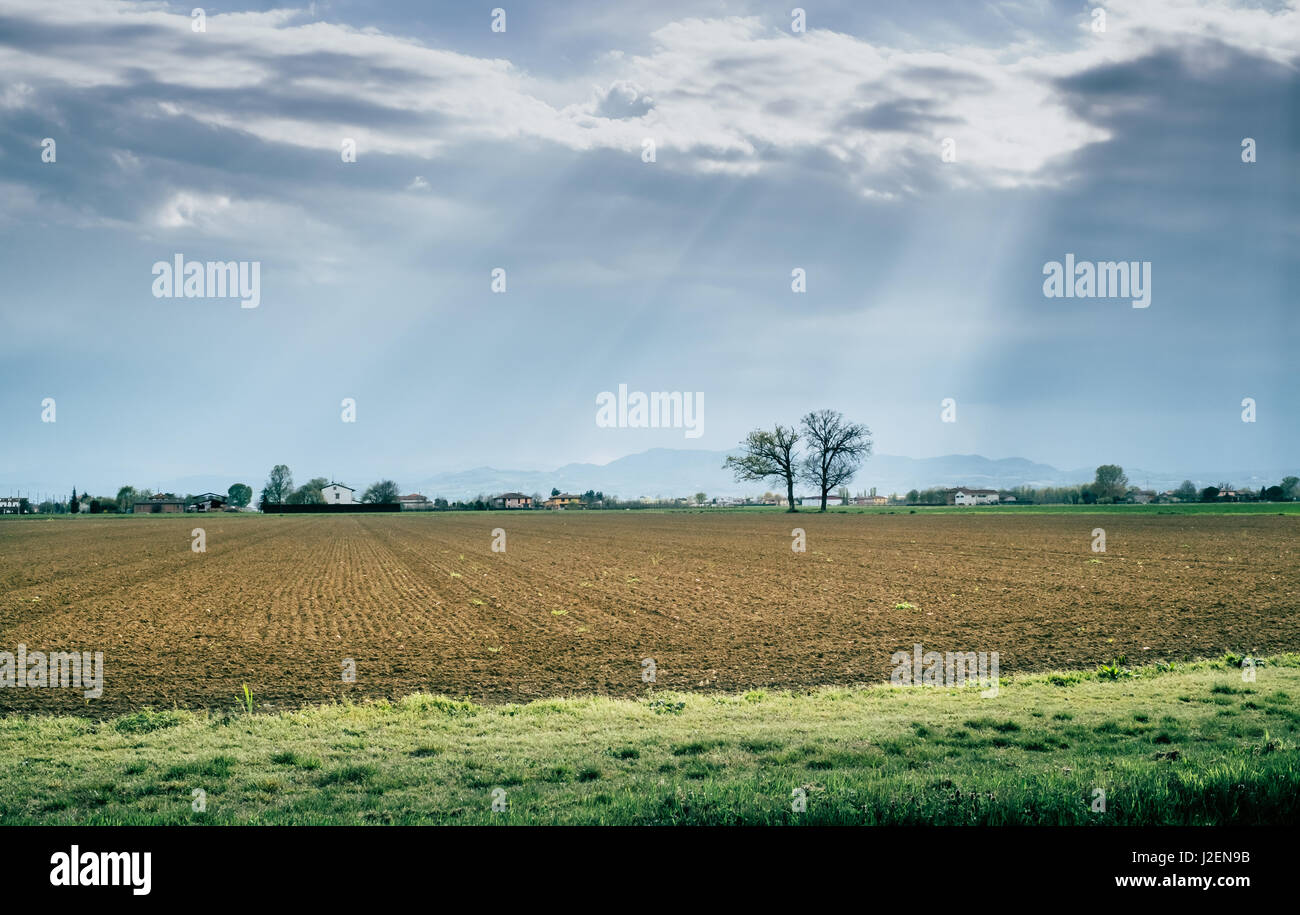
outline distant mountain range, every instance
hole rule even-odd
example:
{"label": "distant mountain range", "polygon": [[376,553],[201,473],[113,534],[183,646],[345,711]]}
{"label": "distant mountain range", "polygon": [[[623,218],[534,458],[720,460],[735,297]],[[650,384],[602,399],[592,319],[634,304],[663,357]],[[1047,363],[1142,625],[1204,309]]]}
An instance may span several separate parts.
{"label": "distant mountain range", "polygon": [[[757,495],[780,488],[774,483],[738,483],[722,465],[729,452],[657,448],[616,459],[606,464],[571,463],[554,470],[504,470],[487,467],[435,474],[416,480],[398,479],[403,493],[412,492],[454,500],[509,491],[549,494],[552,488],[577,493],[594,490],[622,498],[687,496],[703,491],[710,497]],[[1005,489],[1021,485],[1039,486],[1072,485],[1092,481],[1096,467],[1064,470],[1018,457],[992,459],[977,455],[949,455],[923,459],[881,454],[868,458],[851,485],[854,492],[876,488],[881,495],[931,487],[968,486],[978,488]],[[1158,490],[1174,488],[1187,478],[1201,487],[1226,481],[1243,488],[1273,485],[1289,474],[1300,475],[1299,469],[1163,472],[1125,467],[1131,485]],[[157,482],[161,490],[179,493],[224,492],[232,481],[245,480],[257,493],[266,475],[251,476],[199,474]],[[55,491],[66,498],[67,486],[0,480],[0,495]],[[360,491],[380,475],[372,472],[371,478],[343,478]],[[115,495],[117,486],[98,489],[91,485],[92,495]],[[796,495],[810,493],[808,487],[797,487]]]}
{"label": "distant mountain range", "polygon": [[[721,465],[729,452],[656,448],[602,464],[572,463],[552,471],[502,470],[484,467],[463,471],[437,474],[419,481],[415,488],[427,495],[455,499],[512,490],[548,495],[552,488],[578,493],[591,489],[624,498],[688,496],[701,490],[711,497],[752,495],[780,488],[773,483],[737,483]],[[864,464],[850,487],[856,492],[874,487],[881,494],[940,486],[969,486],[977,488],[1004,489],[1022,485],[1038,486],[1071,485],[1092,481],[1096,468],[1065,470],[1019,458],[990,459],[979,455],[950,455],[921,459],[891,455],[874,455]],[[1240,487],[1270,485],[1296,470],[1173,473],[1125,469],[1132,485],[1160,490],[1175,488],[1186,478],[1202,487],[1227,480]],[[795,494],[807,492],[807,487],[798,487]]]}

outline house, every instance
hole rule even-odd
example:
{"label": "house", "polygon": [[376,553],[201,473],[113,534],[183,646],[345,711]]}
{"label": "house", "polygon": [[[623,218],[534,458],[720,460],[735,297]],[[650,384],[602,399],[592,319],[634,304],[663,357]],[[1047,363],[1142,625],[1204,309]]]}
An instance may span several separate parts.
{"label": "house", "polygon": [[569,506],[581,504],[581,496],[565,493],[561,493],[551,497],[544,502],[544,506],[549,509],[563,509]]}
{"label": "house", "polygon": [[493,509],[529,509],[533,507],[533,501],[532,497],[516,492],[508,492],[492,498],[491,502]]}
{"label": "house", "polygon": [[433,503],[420,493],[400,496],[398,501],[403,511],[408,510],[429,510],[433,508]]}
{"label": "house", "polygon": [[227,505],[228,500],[226,496],[209,492],[192,497],[189,501],[186,511],[202,512],[223,510]]}
{"label": "house", "polygon": [[21,507],[21,500],[16,497],[4,497],[0,499],[0,514],[15,514],[20,513]]}
{"label": "house", "polygon": [[1133,502],[1139,504],[1148,504],[1156,499],[1156,492],[1148,490],[1136,490],[1131,493]]}
{"label": "house", "polygon": [[888,504],[888,498],[880,495],[871,495],[873,496],[858,497],[853,500],[853,504],[865,506],[884,506]]}
{"label": "house", "polygon": [[180,499],[170,499],[158,497],[143,501],[137,501],[133,503],[133,513],[181,513],[185,511],[186,505],[185,501]]}
{"label": "house", "polygon": [[332,482],[320,489],[325,504],[351,504],[355,502],[353,494],[356,490],[336,482]]}
{"label": "house", "polygon": [[945,491],[947,504],[964,505],[997,504],[1000,499],[997,490],[960,487]]}
{"label": "house", "polygon": [[[799,501],[801,506],[811,506],[820,507],[821,503],[821,496],[811,496],[809,497],[801,497]],[[826,501],[827,506],[837,505],[841,505],[842,501],[840,497],[836,495],[828,495]]]}

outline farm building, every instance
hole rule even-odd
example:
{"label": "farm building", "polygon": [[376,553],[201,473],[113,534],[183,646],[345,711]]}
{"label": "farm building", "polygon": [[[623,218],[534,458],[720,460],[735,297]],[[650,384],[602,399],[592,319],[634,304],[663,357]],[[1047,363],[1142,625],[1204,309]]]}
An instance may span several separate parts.
{"label": "farm building", "polygon": [[326,504],[353,504],[355,500],[353,496],[355,490],[337,482],[332,482],[321,488],[321,494]]}
{"label": "farm building", "polygon": [[877,495],[869,495],[871,496],[859,497],[854,499],[852,504],[866,506],[884,506],[888,504],[888,497]]}
{"label": "farm building", "polygon": [[398,501],[402,510],[429,510],[433,508],[433,504],[428,498],[421,494],[416,493],[399,497]]}
{"label": "farm building", "polygon": [[529,496],[516,492],[507,492],[491,499],[492,507],[496,509],[528,509],[533,507],[533,499]]}
{"label": "farm building", "polygon": [[183,513],[186,505],[183,499],[153,498],[148,500],[133,502],[133,513],[141,514],[146,513]]}
{"label": "farm building", "polygon": [[985,489],[976,489],[963,487],[946,491],[947,503],[955,505],[969,505],[996,504],[1000,501],[997,490]]}
{"label": "farm building", "polygon": [[[811,496],[807,497],[801,497],[799,501],[801,506],[811,506],[820,507],[821,501],[820,496]],[[834,505],[838,506],[842,504],[842,499],[836,495],[828,495],[826,502],[828,507]]]}
{"label": "farm building", "polygon": [[227,496],[209,492],[192,497],[186,511],[202,512],[223,510],[227,505]]}

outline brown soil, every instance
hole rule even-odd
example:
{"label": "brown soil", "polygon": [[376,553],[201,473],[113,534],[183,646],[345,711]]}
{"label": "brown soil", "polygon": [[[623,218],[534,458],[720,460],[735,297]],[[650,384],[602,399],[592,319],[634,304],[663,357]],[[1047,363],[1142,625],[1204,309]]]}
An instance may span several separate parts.
{"label": "brown soil", "polygon": [[[887,680],[897,650],[999,651],[1002,672],[1089,666],[1123,655],[1132,663],[1220,655],[1224,650],[1270,652],[1300,649],[1300,518],[1292,516],[849,514],[694,514],[517,512],[275,517],[216,515],[155,518],[25,520],[0,523],[0,650],[103,651],[105,695],[88,702],[72,689],[0,689],[0,710],[118,713],[146,705],[233,708],[247,683],[259,707],[280,708],[329,699],[395,697],[421,690],[496,702],[575,694],[643,695],[642,658],[654,659],[657,689],[734,690]],[[1106,527],[1108,553],[1093,554],[1091,530]],[[206,529],[207,553],[191,552],[190,531]],[[807,552],[790,550],[795,526],[807,530]],[[507,531],[507,552],[491,552],[493,528]],[[356,661],[356,682],[342,681],[344,659]]]}

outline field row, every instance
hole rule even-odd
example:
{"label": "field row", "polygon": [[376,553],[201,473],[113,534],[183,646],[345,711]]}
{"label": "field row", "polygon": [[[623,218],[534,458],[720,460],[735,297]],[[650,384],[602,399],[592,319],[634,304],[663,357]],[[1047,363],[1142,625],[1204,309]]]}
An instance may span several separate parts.
{"label": "field row", "polygon": [[[1003,672],[1089,666],[1123,655],[1136,662],[1218,655],[1225,650],[1275,652],[1300,648],[1300,517],[1148,516],[1106,519],[1106,552],[1093,552],[1095,519],[1066,516],[728,514],[468,513],[460,514],[72,519],[0,523],[0,650],[104,652],[104,696],[87,702],[76,689],[0,688],[0,710],[83,710],[95,715],[153,706],[229,706],[248,688],[259,706],[282,707],[341,697],[397,697],[421,690],[495,701],[578,694],[641,695],[647,688],[730,691],[888,680],[896,650],[998,651]],[[191,551],[191,530],[203,526],[207,552]],[[492,551],[494,528],[505,530],[505,551]],[[792,551],[796,526],[805,532],[806,552]]]}

